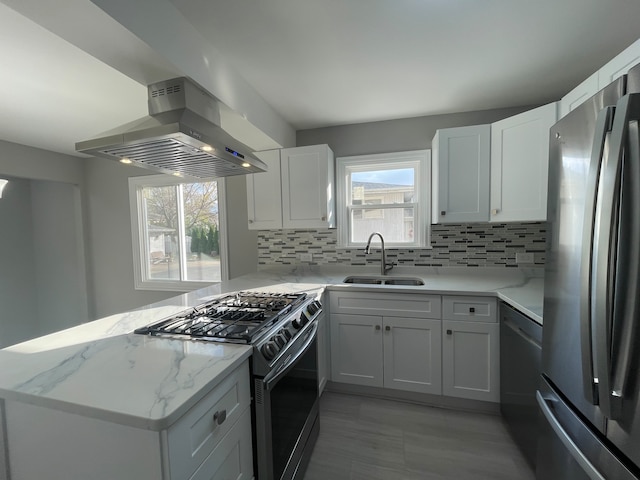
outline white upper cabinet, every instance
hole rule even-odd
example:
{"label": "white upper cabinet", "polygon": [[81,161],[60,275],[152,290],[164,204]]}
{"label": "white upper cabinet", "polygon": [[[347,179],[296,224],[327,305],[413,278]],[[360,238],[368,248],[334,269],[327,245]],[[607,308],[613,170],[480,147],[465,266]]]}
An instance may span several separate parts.
{"label": "white upper cabinet", "polygon": [[433,206],[432,223],[455,223],[488,221],[489,217],[490,136],[491,125],[478,125],[437,130],[432,142],[433,161],[432,165],[433,177],[432,200]]}
{"label": "white upper cabinet", "polygon": [[620,77],[628,72],[630,68],[640,63],[640,39],[639,39],[618,55],[598,70],[598,90],[599,90],[605,87],[614,80]]}
{"label": "white upper cabinet", "polygon": [[281,150],[282,206],[284,228],[330,228],[335,227],[335,165],[333,152],[326,144],[310,146],[291,148]]}
{"label": "white upper cabinet", "polygon": [[557,120],[557,103],[552,103],[491,124],[491,187],[490,222],[527,221],[546,221],[547,189],[549,149],[549,129]]}
{"label": "white upper cabinet", "polygon": [[247,192],[249,229],[261,230],[282,228],[282,198],[280,160],[280,150],[269,150],[271,151],[256,152],[256,156],[268,166],[268,171],[261,173],[247,175]]}
{"label": "white upper cabinet", "polygon": [[608,85],[613,81],[628,72],[630,68],[640,63],[640,38],[606,64],[562,98],[560,102],[560,119],[600,90]]}
{"label": "white upper cabinet", "polygon": [[561,99],[560,104],[560,117],[564,116],[577,107],[592,96],[598,92],[598,72],[596,72],[576,87]]}
{"label": "white upper cabinet", "polygon": [[335,206],[334,155],[328,145],[316,145],[259,152],[255,154],[268,165],[268,172],[247,175],[247,192],[249,229],[254,230],[292,228],[335,228]]}

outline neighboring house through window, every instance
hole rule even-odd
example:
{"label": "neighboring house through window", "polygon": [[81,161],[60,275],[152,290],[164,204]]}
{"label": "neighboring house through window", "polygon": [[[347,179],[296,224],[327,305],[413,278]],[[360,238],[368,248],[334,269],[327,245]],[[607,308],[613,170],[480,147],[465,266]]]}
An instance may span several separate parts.
{"label": "neighboring house through window", "polygon": [[162,175],[131,177],[129,181],[134,255],[135,285],[139,289],[189,291],[220,281],[226,277],[225,219],[222,199],[224,198],[224,183],[221,179],[204,182],[187,182],[183,179]]}
{"label": "neighboring house through window", "polygon": [[429,247],[430,207],[430,150],[405,152],[345,157],[338,157],[337,162],[338,244],[344,247],[364,246],[370,234],[378,231],[383,235],[386,245],[397,247]]}

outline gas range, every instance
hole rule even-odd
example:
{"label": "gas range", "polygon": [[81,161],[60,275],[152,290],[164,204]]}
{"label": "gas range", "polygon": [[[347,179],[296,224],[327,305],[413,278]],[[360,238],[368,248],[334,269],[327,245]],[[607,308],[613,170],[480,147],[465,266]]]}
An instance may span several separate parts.
{"label": "gas range", "polygon": [[295,348],[296,339],[307,330],[306,326],[314,321],[321,310],[321,304],[313,298],[308,298],[306,293],[281,293],[247,292],[243,291],[218,298],[189,309],[181,313],[136,330],[134,333],[140,334],[207,341],[254,345],[254,371],[262,372],[270,370],[285,351]]}

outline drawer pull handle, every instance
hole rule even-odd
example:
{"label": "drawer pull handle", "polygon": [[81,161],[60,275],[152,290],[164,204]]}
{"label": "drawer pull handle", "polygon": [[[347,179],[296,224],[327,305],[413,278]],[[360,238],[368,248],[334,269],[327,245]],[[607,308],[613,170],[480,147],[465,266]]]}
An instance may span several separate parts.
{"label": "drawer pull handle", "polygon": [[452,331],[451,329],[447,329],[446,332],[447,335],[452,335]]}
{"label": "drawer pull handle", "polygon": [[470,313],[475,313],[475,307],[470,307],[469,310]]}
{"label": "drawer pull handle", "polygon": [[218,424],[216,425],[221,425],[226,420],[227,414],[226,409],[221,411],[216,411],[213,416],[213,422]]}

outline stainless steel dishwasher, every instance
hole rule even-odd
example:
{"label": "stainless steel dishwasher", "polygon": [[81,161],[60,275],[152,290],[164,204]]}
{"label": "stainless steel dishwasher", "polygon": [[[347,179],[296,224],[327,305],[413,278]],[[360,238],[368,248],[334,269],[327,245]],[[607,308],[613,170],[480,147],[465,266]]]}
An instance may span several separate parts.
{"label": "stainless steel dishwasher", "polygon": [[501,301],[500,310],[500,343],[501,347],[500,356],[501,412],[508,425],[512,436],[532,468],[535,468],[538,431],[538,408],[536,400],[536,392],[540,377],[542,326],[536,322]]}

